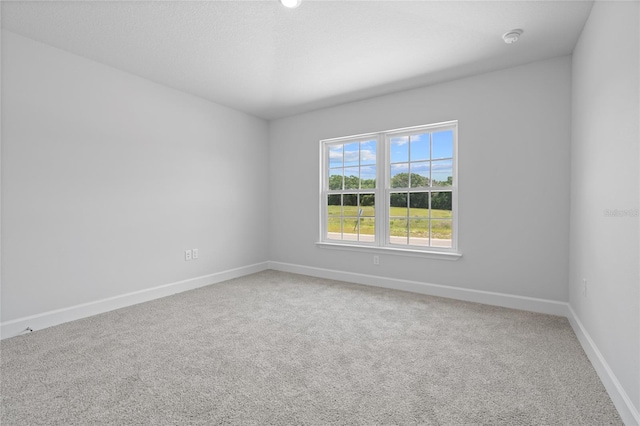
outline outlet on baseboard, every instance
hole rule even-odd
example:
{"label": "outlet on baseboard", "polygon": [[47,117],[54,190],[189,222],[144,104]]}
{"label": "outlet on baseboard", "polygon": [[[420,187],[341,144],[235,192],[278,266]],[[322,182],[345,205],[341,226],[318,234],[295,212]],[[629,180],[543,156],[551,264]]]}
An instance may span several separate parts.
{"label": "outlet on baseboard", "polygon": [[192,259],[192,250],[188,249],[190,250],[185,250],[185,261],[188,261]]}
{"label": "outlet on baseboard", "polygon": [[192,249],[192,259],[194,259],[194,260],[199,258],[199,249]]}

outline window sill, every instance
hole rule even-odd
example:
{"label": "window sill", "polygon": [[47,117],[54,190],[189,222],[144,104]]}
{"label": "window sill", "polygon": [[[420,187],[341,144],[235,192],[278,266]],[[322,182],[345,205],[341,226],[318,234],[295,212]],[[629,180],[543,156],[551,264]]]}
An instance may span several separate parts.
{"label": "window sill", "polygon": [[462,253],[452,252],[445,252],[421,250],[400,248],[363,245],[334,243],[328,242],[316,242],[316,245],[322,248],[361,252],[369,253],[384,254],[425,258],[437,259],[441,260],[454,261],[458,260],[462,257]]}

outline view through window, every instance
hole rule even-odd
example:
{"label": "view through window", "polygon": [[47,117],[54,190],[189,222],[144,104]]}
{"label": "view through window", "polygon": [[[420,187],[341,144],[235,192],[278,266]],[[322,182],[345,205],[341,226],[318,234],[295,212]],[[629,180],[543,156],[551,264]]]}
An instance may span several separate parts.
{"label": "view through window", "polygon": [[322,241],[348,244],[453,251],[456,247],[456,176],[457,121],[417,127],[360,136],[321,141],[322,147],[322,214],[321,233]]}

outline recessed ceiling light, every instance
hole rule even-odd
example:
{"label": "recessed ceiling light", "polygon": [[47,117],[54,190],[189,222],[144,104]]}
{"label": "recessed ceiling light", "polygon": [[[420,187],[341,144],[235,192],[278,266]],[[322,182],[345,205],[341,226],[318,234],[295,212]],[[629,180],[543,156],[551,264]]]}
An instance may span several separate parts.
{"label": "recessed ceiling light", "polygon": [[514,43],[518,41],[524,30],[520,29],[515,29],[509,31],[502,36],[502,37],[505,42],[505,43],[510,44]]}
{"label": "recessed ceiling light", "polygon": [[299,6],[301,2],[301,0],[280,0],[281,4],[286,7],[289,8],[295,8]]}

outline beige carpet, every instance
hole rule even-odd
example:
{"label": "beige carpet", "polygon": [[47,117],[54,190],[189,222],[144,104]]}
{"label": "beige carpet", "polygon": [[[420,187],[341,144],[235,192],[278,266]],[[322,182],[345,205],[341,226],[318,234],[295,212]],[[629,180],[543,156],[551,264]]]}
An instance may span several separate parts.
{"label": "beige carpet", "polygon": [[413,424],[594,425],[623,424],[565,318],[550,316],[271,271],[257,274],[1,341],[1,425],[12,425],[171,424],[316,425],[409,425]]}

